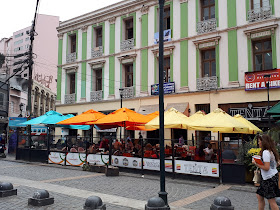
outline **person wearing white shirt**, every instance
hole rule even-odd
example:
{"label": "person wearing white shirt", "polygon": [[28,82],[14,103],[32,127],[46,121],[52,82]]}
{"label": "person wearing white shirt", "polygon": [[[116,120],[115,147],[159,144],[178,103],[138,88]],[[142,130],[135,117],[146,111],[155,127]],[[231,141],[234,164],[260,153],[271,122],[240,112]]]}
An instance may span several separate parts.
{"label": "person wearing white shirt", "polygon": [[214,153],[212,147],[211,143],[210,145],[209,143],[208,145],[204,150],[205,155],[205,159],[206,161],[210,161],[212,157],[212,156]]}
{"label": "person wearing white shirt", "polygon": [[277,166],[279,165],[279,155],[275,146],[275,144],[273,140],[267,135],[263,135],[258,137],[258,141],[261,148],[261,152],[260,153],[262,157],[263,163],[264,164],[258,164],[253,160],[252,159],[252,163],[256,165],[257,167],[261,169],[261,173],[262,179],[260,185],[257,190],[256,194],[258,199],[259,210],[264,210],[265,208],[265,202],[264,198],[268,199],[268,201],[272,210],[279,210],[279,208],[276,202],[275,198],[279,196],[278,179],[279,179],[278,174]]}

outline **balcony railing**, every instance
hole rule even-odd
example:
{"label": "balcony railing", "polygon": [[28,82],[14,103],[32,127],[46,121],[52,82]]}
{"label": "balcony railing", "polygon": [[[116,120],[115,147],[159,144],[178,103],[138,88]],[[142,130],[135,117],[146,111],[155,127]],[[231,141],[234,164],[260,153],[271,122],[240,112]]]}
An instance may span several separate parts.
{"label": "balcony railing", "polygon": [[271,5],[269,6],[258,8],[251,10],[248,11],[248,21],[251,22],[259,21],[271,18],[272,14],[272,7]]}
{"label": "balcony railing", "polygon": [[218,81],[217,76],[211,76],[213,77],[208,77],[198,78],[197,81],[197,90],[206,90],[217,89],[218,87]]}
{"label": "balcony railing", "polygon": [[134,96],[134,87],[133,86],[131,87],[124,87],[123,90],[123,98],[133,98]]}
{"label": "balcony railing", "polygon": [[76,61],[76,52],[72,53],[67,54],[66,61],[66,63],[71,63]]}
{"label": "balcony railing", "polygon": [[65,104],[71,104],[75,103],[75,93],[71,94],[66,94],[65,97]]}
{"label": "balcony railing", "polygon": [[100,47],[92,48],[91,54],[92,58],[94,58],[101,57],[103,54],[103,46],[98,46]]}
{"label": "balcony railing", "polygon": [[90,94],[90,100],[91,102],[100,101],[103,99],[102,96],[103,91],[101,90],[97,91],[92,91]]}
{"label": "balcony railing", "polygon": [[120,45],[121,51],[125,51],[129,50],[134,49],[134,38],[132,38],[127,40],[121,41],[121,47]]}
{"label": "balcony railing", "polygon": [[206,33],[209,32],[216,31],[217,25],[217,21],[214,17],[213,19],[204,20],[197,23],[197,33],[200,34]]}

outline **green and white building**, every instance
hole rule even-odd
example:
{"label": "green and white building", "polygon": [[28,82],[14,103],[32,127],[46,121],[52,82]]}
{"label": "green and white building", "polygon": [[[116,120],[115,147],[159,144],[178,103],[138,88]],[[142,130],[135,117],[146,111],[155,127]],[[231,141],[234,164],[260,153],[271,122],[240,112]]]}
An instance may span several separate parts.
{"label": "green and white building", "polygon": [[[166,109],[173,106],[187,115],[192,114],[201,109],[207,112],[219,107],[231,114],[240,113],[260,126],[264,126],[264,117],[267,106],[267,92],[264,88],[257,90],[245,91],[245,72],[255,72],[253,76],[269,74],[276,83],[271,83],[270,96],[270,106],[280,100],[280,80],[280,73],[268,71],[274,69],[280,68],[280,1],[274,0],[167,0],[164,9],[164,32],[166,41],[164,45],[164,78],[166,85],[165,104]],[[144,114],[158,110],[158,97],[155,95],[158,81],[158,54],[157,33],[159,29],[159,19],[158,0],[125,0],[120,2],[92,12],[60,23],[57,29],[59,46],[58,55],[57,96],[56,108],[58,112],[80,114],[89,109],[94,109],[98,111],[111,111],[120,108],[120,88],[123,92],[123,106],[127,107]],[[165,134],[166,138],[178,138],[167,128]]]}

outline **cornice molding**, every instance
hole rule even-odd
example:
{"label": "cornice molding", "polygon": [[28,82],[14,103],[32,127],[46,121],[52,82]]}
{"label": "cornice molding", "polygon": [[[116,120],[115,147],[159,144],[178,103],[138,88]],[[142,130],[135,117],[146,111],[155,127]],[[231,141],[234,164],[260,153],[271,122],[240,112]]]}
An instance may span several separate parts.
{"label": "cornice molding", "polygon": [[[170,54],[172,54],[175,47],[175,45],[171,45],[169,46],[165,46],[163,50],[165,51],[163,52],[170,51]],[[154,49],[151,50],[155,56],[156,55],[159,53],[159,48]]]}
{"label": "cornice molding", "polygon": [[255,28],[247,30],[244,30],[244,33],[248,36],[246,37],[251,38],[251,34],[252,34],[265,31],[271,31],[271,34],[274,34],[275,32],[275,30],[278,26],[278,24],[272,24],[274,25],[270,25],[262,27]]}
{"label": "cornice molding", "polygon": [[116,18],[117,17],[112,17],[108,19],[109,23],[111,24],[115,24]]}
{"label": "cornice molding", "polygon": [[208,46],[202,46],[202,45],[207,43],[211,43],[211,47],[212,46],[218,45],[219,41],[221,38],[221,36],[217,36],[213,37],[204,39],[198,40],[193,41],[193,42],[196,46],[197,49],[210,47],[210,45]]}
{"label": "cornice molding", "polygon": [[85,25],[81,27],[81,29],[83,33],[86,32],[87,32],[88,26],[89,25]]}
{"label": "cornice molding", "polygon": [[143,15],[148,14],[149,10],[149,6],[143,5],[141,9],[140,10],[142,14]]}
{"label": "cornice molding", "polygon": [[63,33],[59,33],[58,35],[57,33],[57,36],[59,40],[63,39],[64,34]]}

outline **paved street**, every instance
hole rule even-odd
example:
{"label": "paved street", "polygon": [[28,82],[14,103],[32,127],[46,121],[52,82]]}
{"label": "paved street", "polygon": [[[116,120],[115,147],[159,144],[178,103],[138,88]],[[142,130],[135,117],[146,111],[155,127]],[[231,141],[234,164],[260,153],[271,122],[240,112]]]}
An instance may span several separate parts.
{"label": "paved street", "polygon": [[[106,203],[107,209],[143,209],[149,198],[156,196],[159,190],[159,180],[157,176],[148,175],[143,178],[137,174],[121,173],[119,177],[107,177],[102,174],[82,171],[82,168],[77,168],[36,163],[18,162],[0,159],[0,181],[6,181],[11,182],[18,191],[18,195],[4,198],[0,198],[1,209],[82,209],[87,197],[94,195],[101,197],[104,203]],[[220,185],[211,183],[183,180],[174,180],[167,178],[166,183],[169,203],[172,209],[198,209],[203,210],[209,209],[215,197],[222,195],[230,198],[235,208],[239,210],[257,209],[257,202],[253,187],[243,186]],[[28,206],[27,201],[37,189],[46,189],[55,200],[54,204],[50,206],[41,208]]]}

